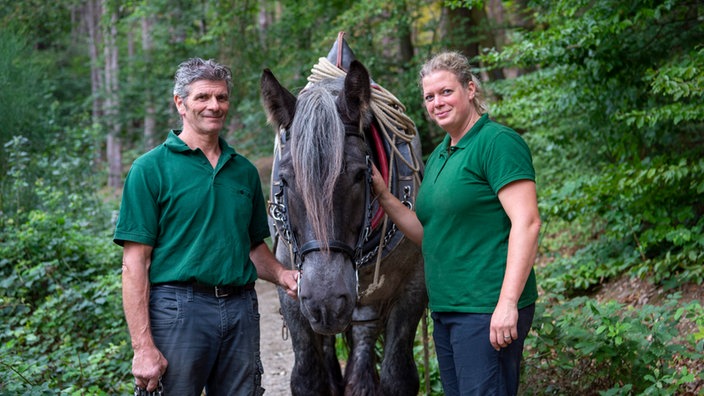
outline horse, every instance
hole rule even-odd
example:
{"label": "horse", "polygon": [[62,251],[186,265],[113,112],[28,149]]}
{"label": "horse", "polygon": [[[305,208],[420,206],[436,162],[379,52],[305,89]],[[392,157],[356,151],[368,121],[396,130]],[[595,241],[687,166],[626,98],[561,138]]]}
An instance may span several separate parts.
{"label": "horse", "polygon": [[[361,62],[352,60],[344,77],[331,78],[308,84],[297,97],[281,85],[269,68],[264,70],[260,79],[262,100],[269,122],[277,132],[270,195],[270,219],[275,231],[275,255],[287,268],[299,270],[298,299],[293,299],[279,288],[281,311],[292,342],[295,359],[290,381],[291,395],[417,395],[419,388],[419,378],[413,354],[415,332],[427,306],[422,256],[419,248],[399,232],[379,231],[385,227],[370,224],[378,211],[371,188],[371,166],[381,154],[370,147],[370,129],[376,121],[370,107],[372,83],[369,73]],[[377,241],[397,240],[388,246],[384,255],[375,250],[371,259],[363,252],[375,233]],[[336,349],[336,334],[342,334],[348,349],[348,358],[344,365],[344,377]],[[416,184],[407,182],[403,193],[411,206],[415,195]],[[417,141],[407,147],[419,155],[420,145]],[[382,345],[381,360],[377,356],[378,345]],[[394,225],[386,229],[395,231]]]}

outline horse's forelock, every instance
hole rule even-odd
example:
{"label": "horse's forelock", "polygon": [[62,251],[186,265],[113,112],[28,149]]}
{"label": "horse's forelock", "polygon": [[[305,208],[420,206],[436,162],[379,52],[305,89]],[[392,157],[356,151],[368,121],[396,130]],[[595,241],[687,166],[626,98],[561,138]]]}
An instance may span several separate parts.
{"label": "horse's forelock", "polygon": [[296,111],[291,128],[291,146],[294,172],[296,176],[296,186],[303,199],[308,218],[316,238],[326,244],[328,239],[328,235],[334,227],[333,217],[331,212],[334,187],[342,170],[345,134],[344,126],[337,111],[336,96],[331,93],[332,88],[326,84],[319,83],[310,86],[299,94]]}

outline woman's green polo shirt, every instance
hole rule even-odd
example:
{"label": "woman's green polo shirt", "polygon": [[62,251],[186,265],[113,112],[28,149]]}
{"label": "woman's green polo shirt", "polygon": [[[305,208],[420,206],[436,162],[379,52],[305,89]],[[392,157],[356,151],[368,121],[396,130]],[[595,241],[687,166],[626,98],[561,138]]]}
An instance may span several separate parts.
{"label": "woman's green polo shirt", "polygon": [[122,246],[126,240],[153,246],[152,260],[149,277],[152,284],[168,282],[188,282],[195,281],[209,285],[243,285],[257,280],[256,270],[249,257],[252,244],[262,241],[270,235],[267,223],[265,203],[257,170],[248,160],[241,156],[221,138],[220,145],[222,152],[217,166],[213,168],[201,149],[191,150],[177,135],[180,131],[171,131],[164,143],[135,160],[126,178],[114,241]]}
{"label": "woman's green polo shirt", "polygon": [[[425,263],[425,272],[430,309],[440,312],[492,313],[498,301],[506,266],[510,221],[502,207],[497,195],[499,190],[510,182],[523,179],[535,180],[535,174],[529,149],[521,137],[513,130],[490,120],[485,113],[455,147],[449,147],[450,137],[446,137],[430,156],[426,164],[424,177],[417,198],[417,215],[424,228],[422,247]],[[534,271],[532,270],[518,305],[522,308],[535,302],[538,296]]]}

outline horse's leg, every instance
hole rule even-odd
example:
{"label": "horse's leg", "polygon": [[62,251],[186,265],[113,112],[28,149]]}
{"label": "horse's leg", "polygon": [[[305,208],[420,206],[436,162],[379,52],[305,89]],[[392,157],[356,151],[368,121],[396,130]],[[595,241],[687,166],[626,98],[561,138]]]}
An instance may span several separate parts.
{"label": "horse's leg", "polygon": [[337,354],[335,336],[330,336],[316,335],[322,339],[323,351],[323,362],[326,368],[325,372],[328,377],[327,381],[329,385],[329,390],[328,394],[332,396],[339,396],[343,395],[344,385],[340,364]]}
{"label": "horse's leg", "polygon": [[347,342],[350,350],[345,372],[345,396],[373,396],[379,394],[379,377],[376,370],[376,362],[375,345],[381,330],[377,310],[369,306],[363,306],[356,309],[353,325],[346,333]]}
{"label": "horse's leg", "polygon": [[324,336],[313,332],[306,319],[300,311],[299,302],[289,297],[279,288],[279,298],[284,318],[289,329],[295,360],[290,379],[291,391],[292,396],[339,396],[343,394],[343,385],[341,369],[335,354],[334,336]]}
{"label": "horse's leg", "polygon": [[387,319],[384,337],[384,355],[381,366],[380,379],[381,394],[388,396],[417,395],[419,388],[419,378],[413,354],[413,347],[417,326],[427,305],[427,299],[424,287],[417,288],[418,284],[423,282],[422,278],[406,284],[403,293],[394,305]]}

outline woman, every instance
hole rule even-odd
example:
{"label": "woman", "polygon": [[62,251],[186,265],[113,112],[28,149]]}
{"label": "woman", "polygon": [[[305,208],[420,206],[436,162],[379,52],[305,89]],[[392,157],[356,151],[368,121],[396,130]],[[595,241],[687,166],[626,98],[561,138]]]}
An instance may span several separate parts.
{"label": "woman", "polygon": [[518,388],[522,348],[533,319],[537,290],[533,268],[540,226],[535,183],[535,175],[529,148],[516,132],[489,119],[480,91],[480,82],[471,71],[467,58],[457,52],[443,52],[430,59],[420,70],[420,83],[428,115],[448,134],[427,160],[424,177],[417,197],[415,213],[407,208],[390,193],[378,171],[374,168],[373,183],[378,200],[390,217],[408,238],[422,246],[431,313],[434,323],[434,340],[445,395],[516,395]]}

